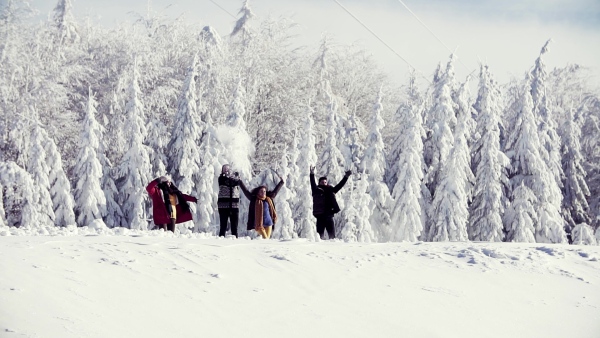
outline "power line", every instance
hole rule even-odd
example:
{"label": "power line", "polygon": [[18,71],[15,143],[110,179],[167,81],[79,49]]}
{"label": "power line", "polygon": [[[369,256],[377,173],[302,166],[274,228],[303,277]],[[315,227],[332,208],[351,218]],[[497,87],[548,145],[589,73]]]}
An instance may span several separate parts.
{"label": "power line", "polygon": [[208,0],[211,2],[222,10],[233,18],[236,19],[238,18],[236,16],[232,14],[224,8],[214,1],[212,0]]}
{"label": "power line", "polygon": [[[453,51],[447,46],[444,43],[424,22],[401,0],[398,0],[415,18],[442,44],[451,54],[454,54],[454,51]],[[468,67],[459,59],[459,62],[464,66],[467,71],[470,71]]]}
{"label": "power line", "polygon": [[[335,2],[345,11],[367,30],[382,43],[391,51],[413,69],[418,70],[404,58],[390,46],[381,38],[375,33],[358,18],[345,7],[337,0],[332,0]],[[422,75],[421,75],[425,80],[431,84],[431,82],[426,78]],[[418,73],[422,74],[420,71]]]}

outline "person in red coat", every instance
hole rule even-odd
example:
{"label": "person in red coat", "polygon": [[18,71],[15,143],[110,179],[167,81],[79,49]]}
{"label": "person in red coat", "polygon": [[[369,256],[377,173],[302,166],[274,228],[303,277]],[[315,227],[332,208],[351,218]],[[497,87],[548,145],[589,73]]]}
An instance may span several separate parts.
{"label": "person in red coat", "polygon": [[146,188],[152,200],[153,208],[153,220],[156,225],[166,231],[170,231],[175,232],[175,226],[176,224],[192,220],[192,214],[188,202],[197,202],[197,198],[189,195],[183,194],[171,181],[168,177],[162,176],[150,182]]}

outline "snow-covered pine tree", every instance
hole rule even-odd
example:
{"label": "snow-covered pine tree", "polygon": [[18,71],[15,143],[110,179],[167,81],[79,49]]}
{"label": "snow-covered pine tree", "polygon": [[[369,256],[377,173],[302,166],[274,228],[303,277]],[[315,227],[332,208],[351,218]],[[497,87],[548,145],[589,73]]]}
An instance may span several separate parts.
{"label": "snow-covered pine tree", "polygon": [[251,36],[251,32],[249,28],[249,21],[256,15],[252,11],[250,7],[250,0],[244,0],[243,6],[238,13],[242,15],[237,21],[232,31],[231,36],[235,36],[241,34],[244,45],[249,40]]}
{"label": "snow-covered pine tree", "polygon": [[[40,227],[51,227],[55,226],[55,216],[50,191],[49,173],[50,169],[46,161],[46,152],[43,145],[44,139],[42,132],[42,128],[38,123],[34,123],[31,134],[32,138],[32,142],[29,151],[27,170],[30,174],[34,182],[34,193],[35,199],[33,203],[38,210],[38,221]],[[38,115],[34,113],[33,116]]]}
{"label": "snow-covered pine tree", "polygon": [[589,209],[587,198],[591,195],[585,180],[586,176],[585,170],[583,166],[584,159],[581,153],[581,147],[580,143],[581,135],[581,129],[579,125],[579,117],[575,117],[572,110],[570,110],[563,126],[563,141],[561,153],[562,153],[562,166],[564,174],[563,193],[563,214],[571,229],[580,223],[590,224]]}
{"label": "snow-covered pine tree", "polygon": [[30,174],[13,162],[3,162],[0,162],[0,186],[2,186],[4,193],[2,202],[5,215],[3,215],[6,225],[35,230],[36,229],[42,234],[47,233],[46,229],[40,226],[39,220],[40,216],[35,204],[36,194],[33,180]]}
{"label": "snow-covered pine tree", "polygon": [[[540,150],[540,154],[548,166],[558,187],[561,188],[564,175],[562,171],[560,151],[561,147],[561,141],[557,132],[558,126],[550,107],[551,103],[547,93],[546,83],[548,75],[547,76],[546,67],[541,56],[548,52],[549,45],[552,40],[548,40],[543,46],[531,72],[531,92],[533,107],[533,112],[537,122],[539,130]],[[560,200],[555,200],[553,204],[560,208]],[[556,196],[557,199],[561,196]]]}
{"label": "snow-covered pine tree", "polygon": [[[472,112],[468,109],[460,109],[456,129],[453,137],[454,143],[445,161],[441,163],[440,181],[433,197],[431,208],[431,217],[428,229],[427,240],[432,241],[468,241],[467,226],[469,214],[468,210],[469,196],[474,179],[471,169],[471,160],[468,142],[472,121]],[[466,102],[468,95],[468,80],[461,87],[458,94],[459,100]]]}
{"label": "snow-covered pine tree", "polygon": [[304,118],[301,136],[299,146],[299,155],[296,164],[299,168],[296,203],[293,213],[298,235],[311,241],[318,241],[319,237],[316,231],[316,226],[315,219],[312,214],[312,193],[309,181],[310,166],[315,165],[317,161],[315,146],[313,111],[311,109],[309,104],[306,109],[307,111]]}
{"label": "snow-covered pine tree", "polygon": [[511,166],[510,179],[512,187],[517,187],[523,182],[527,188],[533,191],[538,200],[534,208],[536,212],[535,234],[536,242],[564,243],[567,239],[563,229],[564,222],[560,213],[560,205],[556,206],[554,202],[561,193],[548,166],[544,161],[539,151],[540,147],[537,124],[533,111],[533,103],[530,88],[531,79],[528,77],[518,110],[515,115],[515,121],[506,141],[506,154],[511,160]]}
{"label": "snow-covered pine tree", "polygon": [[[423,145],[422,136],[424,132],[422,124],[422,116],[418,105],[410,99],[407,103],[401,104],[395,114],[397,129],[393,148],[397,153],[396,162],[391,164],[392,171],[390,176],[396,177],[392,193],[391,224],[392,226],[390,236],[387,240],[394,241],[405,241],[414,242],[418,240],[423,231],[423,218],[422,199],[423,181],[425,174],[425,166],[423,156]],[[415,85],[412,78],[411,85]],[[408,91],[413,92],[414,88]]]}
{"label": "snow-covered pine tree", "polygon": [[473,147],[473,165],[476,177],[473,196],[473,201],[470,207],[470,213],[468,231],[469,239],[473,241],[502,241],[504,236],[502,219],[507,197],[505,193],[508,187],[507,169],[509,165],[509,160],[500,148],[501,109],[501,93],[487,66],[481,65],[479,89],[476,106],[478,110],[477,119],[477,130],[480,136]]}
{"label": "snow-covered pine tree", "polygon": [[214,140],[205,128],[201,141],[199,151],[202,156],[199,171],[193,175],[194,186],[191,192],[198,200],[195,210],[194,223],[194,232],[213,232],[211,228],[215,217],[216,200],[215,195],[215,169],[214,163],[218,161],[211,150]]}
{"label": "snow-covered pine tree", "polygon": [[59,0],[56,6],[54,9],[53,22],[58,32],[58,38],[61,43],[66,42],[76,42],[80,39],[74,19],[72,13],[72,5],[71,0]]}
{"label": "snow-covered pine tree", "polygon": [[392,206],[392,200],[390,192],[387,186],[383,181],[384,174],[387,169],[387,165],[385,157],[383,138],[380,131],[385,127],[385,123],[381,116],[383,108],[382,103],[382,93],[380,89],[375,104],[370,126],[371,130],[365,142],[367,147],[364,153],[363,162],[366,174],[363,178],[368,178],[368,186],[367,190],[374,204],[371,207],[372,213],[370,221],[375,238],[379,241],[386,241],[390,240],[391,230],[391,219],[390,210]]}
{"label": "snow-covered pine tree", "polygon": [[346,188],[349,191],[346,205],[342,213],[342,218],[346,220],[341,229],[341,237],[344,241],[351,242],[360,242],[369,243],[375,241],[374,236],[369,219],[372,213],[371,206],[373,202],[370,196],[366,191],[368,183],[368,179],[363,172],[355,185],[353,178],[349,177]]}
{"label": "snow-covered pine tree", "polygon": [[[403,119],[404,115],[399,112],[409,111],[413,111],[417,112],[420,122],[421,138],[426,138],[425,130],[422,125],[423,117],[422,118],[424,101],[419,92],[416,83],[416,76],[414,72],[410,74],[409,81],[405,94],[406,98],[400,105],[395,112],[392,123],[394,127],[402,128],[404,123]],[[385,182],[391,192],[396,184],[398,172],[399,172],[397,166],[399,162],[400,153],[404,150],[401,145],[404,140],[404,134],[394,132],[393,134],[392,141],[386,156],[388,167],[385,174]]]}
{"label": "snow-covered pine tree", "polygon": [[142,94],[138,82],[139,76],[137,66],[137,62],[134,60],[130,85],[127,91],[127,100],[124,113],[128,122],[128,132],[126,136],[126,151],[121,160],[120,164],[116,169],[116,173],[119,178],[118,190],[121,192],[118,199],[121,206],[127,224],[131,229],[142,230],[147,230],[148,225],[147,216],[149,212],[148,197],[144,187],[152,180],[149,154],[149,150],[147,146],[144,142],[147,134],[144,106],[140,98]]}
{"label": "snow-covered pine tree", "polygon": [[[277,217],[278,221],[274,229],[272,238],[276,239],[287,240],[293,239],[298,237],[294,230],[295,230],[295,225],[291,208],[290,203],[295,197],[295,193],[288,188],[286,184],[284,184],[279,191],[274,201],[277,212]],[[289,165],[288,154],[285,149],[280,161],[278,172],[281,177],[287,182],[290,177],[290,170]]]}
{"label": "snow-covered pine tree", "polygon": [[537,199],[532,191],[522,182],[512,191],[511,202],[503,215],[503,219],[507,233],[505,240],[508,242],[520,242],[535,243],[535,225],[538,221],[536,212],[534,209]]}
{"label": "snow-covered pine tree", "polygon": [[78,226],[88,226],[101,220],[106,208],[106,201],[104,193],[100,186],[100,181],[102,177],[102,167],[97,154],[102,136],[102,126],[95,120],[96,108],[96,102],[90,88],[88,96],[87,104],[85,105],[84,118],[79,144],[79,151],[74,169],[74,174],[78,178],[74,189],[75,209]]}
{"label": "snow-covered pine tree", "polygon": [[[227,93],[223,79],[225,79],[227,68],[223,67],[225,50],[220,36],[216,30],[210,26],[205,26],[199,35],[199,42],[201,46],[199,55],[200,61],[198,72],[201,80],[197,82],[198,95],[206,105],[208,115],[223,118],[227,116],[227,106],[229,102],[227,98]],[[216,122],[223,122],[221,119]]]}
{"label": "snow-covered pine tree", "polygon": [[55,217],[55,225],[62,227],[76,224],[74,210],[75,204],[71,189],[71,185],[63,168],[63,163],[61,155],[56,146],[54,140],[49,137],[46,132],[42,129],[44,142],[44,146],[46,153],[46,163],[51,163],[49,175],[50,193],[52,200]]}
{"label": "snow-covered pine tree", "polygon": [[595,236],[594,237],[594,232],[592,228],[586,223],[578,223],[572,230],[571,234],[572,238],[572,244],[577,245],[597,245],[598,243]]}
{"label": "snow-covered pine tree", "polygon": [[337,113],[338,106],[335,99],[330,95],[329,100],[327,126],[327,135],[323,150],[320,157],[321,166],[319,171],[321,175],[326,176],[331,180],[334,179],[340,179],[343,175],[346,164],[346,160],[339,149],[337,142],[339,136],[337,133],[338,126]]}
{"label": "snow-covered pine tree", "polygon": [[156,116],[154,116],[148,126],[148,136],[147,134],[148,145],[151,151],[149,153],[153,177],[158,177],[164,175],[167,171],[166,165],[167,161],[167,157],[165,155],[165,150],[169,140],[169,135],[165,132],[167,129],[163,122]]}
{"label": "snow-covered pine tree", "polygon": [[284,181],[290,195],[288,200],[294,222],[294,227],[293,231],[297,238],[300,233],[298,230],[298,226],[296,223],[297,216],[295,212],[301,202],[298,198],[298,190],[302,184],[306,184],[306,180],[305,173],[300,170],[300,166],[298,164],[298,160],[300,156],[300,147],[299,149],[300,140],[297,129],[296,131],[295,129],[293,138],[288,151],[289,159],[287,166],[288,170],[288,174]]}
{"label": "snow-covered pine tree", "polygon": [[178,101],[178,107],[170,140],[167,147],[168,164],[167,168],[173,179],[181,191],[186,192],[190,192],[193,187],[193,176],[198,174],[200,169],[200,162],[201,155],[199,151],[199,146],[204,128],[204,124],[197,109],[197,101],[195,84],[197,73],[196,69],[197,57],[194,56],[191,64],[188,69],[183,89]]}
{"label": "snow-covered pine tree", "polygon": [[358,172],[364,171],[364,165],[361,161],[364,156],[365,146],[362,141],[359,129],[359,121],[354,112],[348,118],[347,122],[348,126],[344,129],[345,140],[347,140],[340,149],[345,158],[346,167]]}
{"label": "snow-covered pine tree", "polygon": [[425,181],[431,195],[433,197],[441,179],[442,165],[446,164],[447,159],[453,144],[454,144],[453,133],[456,123],[456,108],[453,100],[453,96],[455,84],[453,64],[455,55],[451,55],[445,71],[436,83],[433,89],[432,99],[433,103],[426,115],[426,119],[425,123],[427,132],[427,137],[424,143],[424,158],[428,169],[426,174]]}

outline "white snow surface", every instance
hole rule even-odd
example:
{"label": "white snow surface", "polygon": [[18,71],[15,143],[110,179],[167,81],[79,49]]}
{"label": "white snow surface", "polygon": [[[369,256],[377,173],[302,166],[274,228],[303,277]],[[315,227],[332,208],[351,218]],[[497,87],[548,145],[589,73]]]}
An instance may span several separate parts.
{"label": "white snow surface", "polygon": [[217,238],[204,234],[173,234],[160,231],[140,231],[81,228],[64,228],[51,236],[31,236],[24,230],[0,226],[0,337],[462,337],[545,337],[600,338],[600,247],[521,243],[346,243],[338,240],[313,242],[301,239],[286,241],[239,238]]}

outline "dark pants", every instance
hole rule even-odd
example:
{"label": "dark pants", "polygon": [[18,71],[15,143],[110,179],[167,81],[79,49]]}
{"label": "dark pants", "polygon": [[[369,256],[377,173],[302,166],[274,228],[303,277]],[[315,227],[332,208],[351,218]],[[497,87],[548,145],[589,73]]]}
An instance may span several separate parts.
{"label": "dark pants", "polygon": [[238,234],[237,230],[238,224],[239,209],[235,208],[219,208],[218,211],[219,211],[220,223],[219,237],[224,237],[226,233],[227,228],[227,224],[228,218],[230,219],[231,229],[231,234],[237,238]]}
{"label": "dark pants", "polygon": [[335,230],[334,226],[333,215],[317,215],[316,218],[316,223],[317,231],[319,234],[321,239],[324,239],[324,233],[326,229],[328,234],[329,239],[334,239],[335,237]]}

